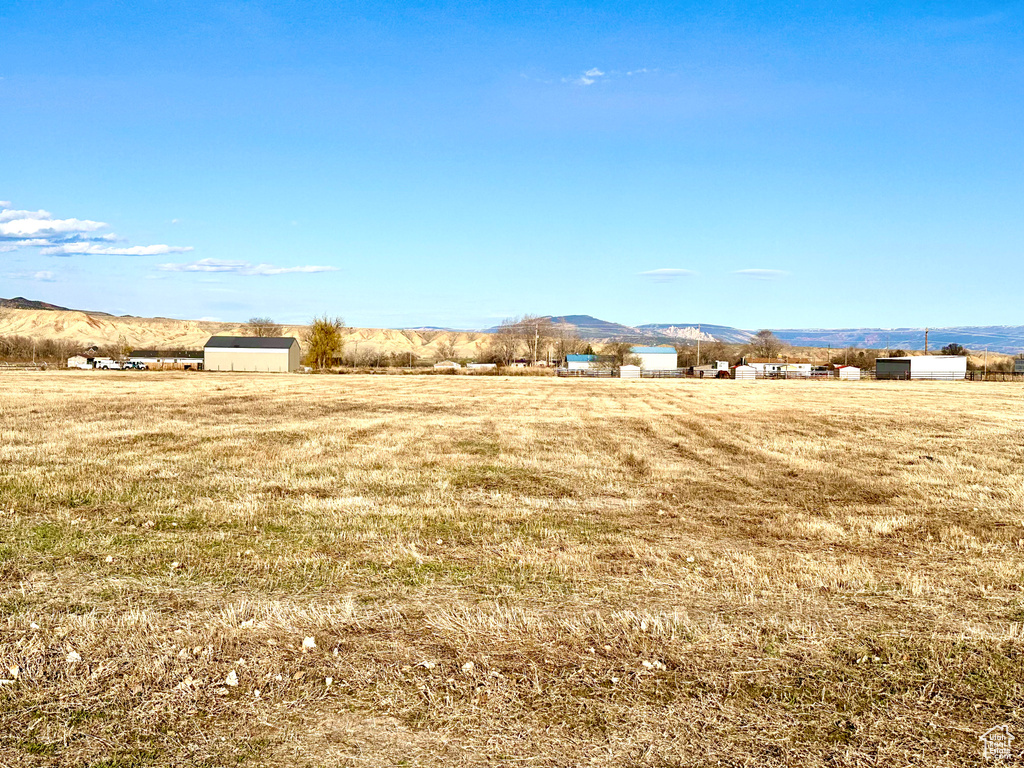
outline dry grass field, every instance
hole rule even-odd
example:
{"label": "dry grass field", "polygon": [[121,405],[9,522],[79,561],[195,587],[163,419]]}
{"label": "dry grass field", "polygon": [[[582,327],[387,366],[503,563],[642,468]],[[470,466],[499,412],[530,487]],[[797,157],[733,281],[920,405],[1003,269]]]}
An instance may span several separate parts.
{"label": "dry grass field", "polygon": [[997,724],[1024,725],[1024,387],[1010,383],[600,381],[483,377],[285,376],[68,372],[0,375],[0,762],[3,766],[269,765],[274,766],[960,766],[982,763],[978,734]]}

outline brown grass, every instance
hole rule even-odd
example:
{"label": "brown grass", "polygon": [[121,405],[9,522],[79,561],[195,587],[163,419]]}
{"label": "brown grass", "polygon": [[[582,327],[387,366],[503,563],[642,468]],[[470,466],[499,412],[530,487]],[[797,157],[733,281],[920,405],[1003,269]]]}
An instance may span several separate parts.
{"label": "brown grass", "polygon": [[0,374],[0,679],[0,765],[553,766],[969,765],[981,763],[978,734],[996,724],[1020,725],[1024,674],[1024,387],[1011,384],[561,380],[535,378],[254,376],[68,373]]}

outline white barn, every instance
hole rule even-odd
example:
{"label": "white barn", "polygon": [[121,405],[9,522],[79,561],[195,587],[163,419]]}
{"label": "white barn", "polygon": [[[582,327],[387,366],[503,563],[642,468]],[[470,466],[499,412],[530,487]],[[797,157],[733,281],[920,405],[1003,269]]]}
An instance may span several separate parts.
{"label": "white barn", "polygon": [[675,347],[657,347],[635,346],[631,348],[630,354],[639,358],[642,370],[678,370],[677,353]]}
{"label": "white barn", "polygon": [[300,363],[300,347],[297,339],[290,337],[250,337],[212,336],[204,347],[204,370],[209,371],[265,372],[286,372],[298,370]]}
{"label": "white barn", "polygon": [[903,357],[881,358],[876,359],[876,379],[950,380],[962,380],[966,378],[967,356],[933,355],[917,355]]}

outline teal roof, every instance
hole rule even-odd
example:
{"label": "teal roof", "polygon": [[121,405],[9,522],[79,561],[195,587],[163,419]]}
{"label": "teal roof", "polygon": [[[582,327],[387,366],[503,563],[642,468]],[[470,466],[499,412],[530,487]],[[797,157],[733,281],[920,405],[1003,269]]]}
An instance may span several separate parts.
{"label": "teal roof", "polygon": [[676,355],[676,349],[672,347],[655,347],[635,346],[631,348],[631,353],[636,354],[669,354]]}

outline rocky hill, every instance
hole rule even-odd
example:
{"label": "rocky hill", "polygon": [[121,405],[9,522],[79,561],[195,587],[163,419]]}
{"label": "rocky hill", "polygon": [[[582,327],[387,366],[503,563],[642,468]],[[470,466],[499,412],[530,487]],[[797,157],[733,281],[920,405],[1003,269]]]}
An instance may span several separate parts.
{"label": "rocky hill", "polygon": [[[113,345],[122,340],[133,348],[173,350],[201,349],[211,335],[246,335],[245,324],[107,315],[57,309],[7,309],[0,310],[0,336],[21,336],[38,339],[56,339],[76,342],[84,347]],[[457,357],[477,357],[487,345],[488,335],[480,332],[346,328],[343,335],[347,352],[364,355],[412,353],[418,357],[431,358],[440,357],[443,345],[454,343]],[[301,337],[305,326],[282,326],[283,335]]]}

